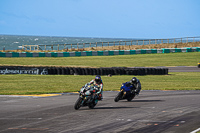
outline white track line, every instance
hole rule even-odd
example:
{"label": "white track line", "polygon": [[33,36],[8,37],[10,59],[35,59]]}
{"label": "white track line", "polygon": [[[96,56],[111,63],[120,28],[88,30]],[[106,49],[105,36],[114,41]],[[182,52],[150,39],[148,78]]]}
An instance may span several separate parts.
{"label": "white track line", "polygon": [[200,131],[200,128],[197,129],[189,133],[195,133],[199,131]]}

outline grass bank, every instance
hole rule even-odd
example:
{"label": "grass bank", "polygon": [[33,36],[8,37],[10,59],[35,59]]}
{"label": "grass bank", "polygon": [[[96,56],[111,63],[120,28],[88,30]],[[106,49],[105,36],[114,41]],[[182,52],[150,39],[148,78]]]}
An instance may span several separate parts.
{"label": "grass bank", "polygon": [[[94,78],[94,76],[83,76],[75,75],[77,76],[65,75],[0,75],[0,95],[11,95],[21,94],[19,95],[26,94],[34,94],[55,93],[72,92],[77,91],[86,83],[90,81],[90,80]],[[194,72],[186,72],[182,73],[176,72],[172,72],[174,73],[169,73],[169,75],[155,75],[141,76],[137,76],[140,80],[142,85],[142,89],[145,90],[200,90],[200,81],[199,79],[200,73]],[[113,90],[119,90],[119,86],[120,87],[122,82],[130,81],[129,80],[133,77],[129,75],[125,75],[123,76],[111,76],[113,77],[102,76],[102,77],[104,84],[104,91]]]}
{"label": "grass bank", "polygon": [[0,58],[0,65],[26,65],[47,66],[63,66],[90,67],[142,67],[163,66],[197,66],[197,64],[200,60],[200,52],[189,52],[187,53],[174,53],[154,54],[145,54],[129,55],[125,55],[105,56],[92,56],[72,57],[30,57],[21,58],[23,57],[17,58]]}
{"label": "grass bank", "polygon": [[80,48],[65,49],[57,50],[46,50],[48,51],[42,50],[37,51],[39,50],[37,50],[33,51],[35,50],[30,51],[32,50],[24,50],[20,49],[16,50],[0,50],[0,52],[66,52],[83,51],[96,51],[113,50],[128,50],[145,49],[153,49],[170,48],[175,48],[192,47],[200,47],[200,42],[190,42],[186,43],[168,43],[156,44],[140,45],[135,45],[137,44],[131,45],[122,45],[108,46],[106,45],[105,47],[105,42],[103,47],[96,47]]}

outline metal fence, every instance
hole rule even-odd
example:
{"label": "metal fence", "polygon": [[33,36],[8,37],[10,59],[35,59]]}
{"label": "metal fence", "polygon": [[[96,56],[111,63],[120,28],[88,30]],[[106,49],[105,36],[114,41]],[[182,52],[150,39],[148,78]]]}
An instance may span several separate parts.
{"label": "metal fence", "polygon": [[40,50],[45,51],[49,50],[51,51],[56,50],[60,51],[58,50],[75,49],[73,50],[77,49],[92,48],[104,47],[115,46],[123,46],[138,45],[142,45],[159,44],[164,44],[181,43],[198,42],[200,41],[200,37],[182,37],[184,38],[179,38],[161,39],[152,39],[134,40],[122,41],[104,42],[86,43],[82,43],[64,44],[60,44],[40,45],[23,45],[20,47],[24,50]]}

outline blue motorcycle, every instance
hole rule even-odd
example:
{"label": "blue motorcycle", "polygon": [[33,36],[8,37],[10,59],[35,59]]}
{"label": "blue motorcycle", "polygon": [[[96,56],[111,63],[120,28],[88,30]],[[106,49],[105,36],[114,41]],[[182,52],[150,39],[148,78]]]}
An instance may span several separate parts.
{"label": "blue motorcycle", "polygon": [[96,94],[99,89],[99,87],[90,85],[88,84],[86,84],[79,92],[79,97],[76,102],[74,106],[74,109],[78,110],[80,107],[87,106],[91,109],[93,109],[96,105],[98,103],[98,99],[97,94]]}
{"label": "blue motorcycle", "polygon": [[122,85],[120,89],[120,91],[116,96],[114,100],[116,102],[118,102],[120,100],[127,99],[127,101],[131,101],[135,96],[136,95],[134,89],[135,91],[135,87],[128,82],[124,83],[122,83]]}

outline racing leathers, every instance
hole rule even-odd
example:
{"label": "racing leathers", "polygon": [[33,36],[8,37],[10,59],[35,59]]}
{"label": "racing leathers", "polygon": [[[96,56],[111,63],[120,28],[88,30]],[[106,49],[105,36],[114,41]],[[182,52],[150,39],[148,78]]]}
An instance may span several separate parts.
{"label": "racing leathers", "polygon": [[136,78],[136,82],[133,83],[132,81],[127,82],[127,84],[128,84],[132,86],[131,88],[134,92],[135,91],[136,94],[139,95],[141,88],[141,84],[138,78],[137,80]]}
{"label": "racing leathers", "polygon": [[103,83],[101,79],[100,83],[98,83],[94,80],[96,79],[91,80],[89,83],[86,83],[91,85],[92,84],[98,86],[99,90],[97,92],[98,99],[101,100],[103,99],[103,94],[102,96],[103,92]]}

